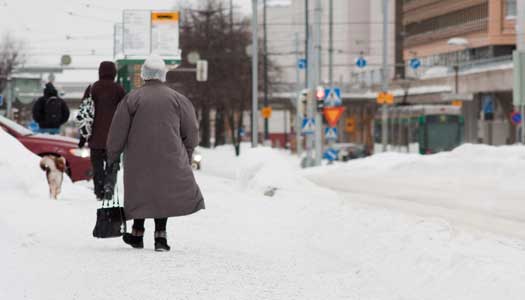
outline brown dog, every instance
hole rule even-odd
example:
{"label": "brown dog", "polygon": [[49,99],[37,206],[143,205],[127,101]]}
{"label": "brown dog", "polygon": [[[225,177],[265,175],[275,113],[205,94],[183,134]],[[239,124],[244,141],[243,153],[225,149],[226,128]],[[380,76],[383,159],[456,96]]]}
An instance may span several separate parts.
{"label": "brown dog", "polygon": [[63,180],[63,174],[66,168],[66,162],[65,158],[61,157],[51,156],[43,156],[40,162],[40,166],[42,170],[46,172],[46,175],[49,186],[50,196],[53,199],[57,199],[57,198],[61,191],[61,187]]}

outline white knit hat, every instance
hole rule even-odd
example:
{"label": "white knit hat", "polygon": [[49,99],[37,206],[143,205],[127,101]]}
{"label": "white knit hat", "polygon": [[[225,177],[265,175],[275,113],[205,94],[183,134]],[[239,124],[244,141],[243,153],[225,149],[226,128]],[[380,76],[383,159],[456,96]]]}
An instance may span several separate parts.
{"label": "white knit hat", "polygon": [[142,66],[141,71],[141,76],[143,80],[159,80],[164,82],[166,77],[166,66],[164,60],[160,56],[156,54],[152,54],[147,58]]}

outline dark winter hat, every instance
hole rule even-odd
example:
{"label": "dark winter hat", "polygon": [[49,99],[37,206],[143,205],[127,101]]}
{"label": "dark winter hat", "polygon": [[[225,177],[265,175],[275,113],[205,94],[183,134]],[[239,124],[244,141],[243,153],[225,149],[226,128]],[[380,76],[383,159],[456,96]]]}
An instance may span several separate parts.
{"label": "dark winter hat", "polygon": [[114,63],[110,61],[102,61],[99,67],[99,79],[103,79],[114,80],[117,72],[116,67]]}
{"label": "dark winter hat", "polygon": [[56,89],[52,83],[50,82],[49,82],[45,85],[44,92],[44,96],[49,97],[56,96],[54,97],[58,96],[58,93]]}

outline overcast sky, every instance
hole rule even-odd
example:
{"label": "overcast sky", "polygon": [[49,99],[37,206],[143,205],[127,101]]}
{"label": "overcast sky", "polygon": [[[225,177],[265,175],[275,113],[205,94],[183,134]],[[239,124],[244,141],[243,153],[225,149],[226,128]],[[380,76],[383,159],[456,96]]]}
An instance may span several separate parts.
{"label": "overcast sky", "polygon": [[[113,24],[122,21],[122,9],[142,9],[161,10],[172,9],[177,5],[185,2],[197,4],[199,0],[58,0],[0,0],[0,31],[9,32],[13,37],[25,41],[25,47],[27,54],[27,64],[58,64],[60,56],[64,54],[71,54],[73,58],[73,65],[78,66],[98,65],[99,60],[112,58],[113,50]],[[237,13],[248,14],[251,8],[251,0],[234,0],[234,4]],[[225,4],[229,4],[229,0],[224,0]]]}

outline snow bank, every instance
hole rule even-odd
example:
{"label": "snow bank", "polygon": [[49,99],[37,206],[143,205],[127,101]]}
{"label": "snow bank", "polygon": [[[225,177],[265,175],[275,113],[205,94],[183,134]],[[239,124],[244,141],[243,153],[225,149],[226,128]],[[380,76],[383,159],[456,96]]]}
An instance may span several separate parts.
{"label": "snow bank", "polygon": [[[11,200],[15,201],[41,199],[49,199],[49,190],[45,173],[39,168],[40,157],[36,155],[23,146],[19,141],[4,131],[0,129],[0,189],[2,196],[0,200],[10,201]],[[85,188],[73,185],[69,177],[65,174],[62,188],[62,192],[58,199],[71,199],[71,195],[80,190],[85,192]]]}
{"label": "snow bank", "polygon": [[[391,205],[409,207],[421,206],[424,212],[478,226],[485,225],[525,237],[525,232],[522,227],[516,232],[512,226],[506,229],[507,225],[499,224],[487,225],[486,220],[510,220],[521,223],[525,222],[525,206],[523,200],[525,193],[525,146],[515,146],[494,147],[482,145],[464,145],[451,152],[425,156],[414,154],[384,153],[336,167],[306,171],[306,177],[323,186],[332,188],[343,192],[375,195],[388,199]],[[423,212],[419,207],[418,212]]]}
{"label": "snow bank", "polygon": [[198,151],[202,154],[203,158],[202,166],[204,174],[214,175],[228,178],[236,181],[238,185],[244,188],[259,190],[263,190],[272,187],[279,189],[283,189],[294,190],[299,189],[302,184],[309,184],[299,173],[301,171],[299,158],[291,155],[288,151],[275,149],[268,147],[262,147],[252,148],[249,144],[245,143],[241,145],[241,155],[236,158],[233,146],[221,146],[214,149],[199,149]]}
{"label": "snow bank", "polygon": [[4,131],[0,129],[0,189],[3,194],[21,193],[27,196],[38,196],[44,192],[47,196],[48,191],[45,175],[39,167],[40,158],[31,152],[13,137]]}

